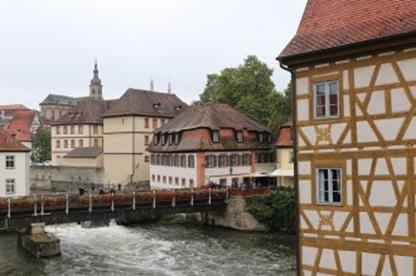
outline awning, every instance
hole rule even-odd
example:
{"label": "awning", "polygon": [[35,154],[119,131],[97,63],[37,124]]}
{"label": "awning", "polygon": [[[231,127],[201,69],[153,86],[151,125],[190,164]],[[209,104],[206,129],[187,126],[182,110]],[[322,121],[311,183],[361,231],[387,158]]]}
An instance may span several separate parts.
{"label": "awning", "polygon": [[278,169],[269,174],[269,176],[275,177],[279,176],[283,176],[292,177],[294,176],[294,170],[292,169]]}

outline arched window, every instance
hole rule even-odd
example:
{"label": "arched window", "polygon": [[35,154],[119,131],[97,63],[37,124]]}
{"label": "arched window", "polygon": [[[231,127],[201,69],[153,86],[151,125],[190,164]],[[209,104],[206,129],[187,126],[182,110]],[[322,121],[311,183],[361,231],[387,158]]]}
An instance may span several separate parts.
{"label": "arched window", "polygon": [[194,168],[195,166],[195,159],[193,155],[189,155],[188,158],[188,167],[190,168]]}
{"label": "arched window", "polygon": [[186,168],[186,155],[181,155],[180,160],[180,166],[184,168]]}

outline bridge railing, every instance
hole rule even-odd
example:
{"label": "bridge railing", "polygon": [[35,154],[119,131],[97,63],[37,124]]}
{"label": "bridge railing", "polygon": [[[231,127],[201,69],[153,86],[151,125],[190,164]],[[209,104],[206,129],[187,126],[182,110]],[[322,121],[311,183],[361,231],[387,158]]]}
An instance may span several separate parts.
{"label": "bridge railing", "polygon": [[195,204],[211,204],[223,201],[227,201],[229,197],[229,191],[224,189],[181,189],[179,190],[157,190],[141,192],[124,193],[124,192],[79,195],[77,194],[47,194],[16,197],[0,198],[0,216],[6,216],[9,218],[15,215],[29,214],[34,216],[43,215],[54,212],[64,212],[68,215],[70,211],[85,211],[92,212],[99,209],[109,209],[113,211],[117,208],[131,208],[134,210],[141,207],[150,207],[155,208],[158,206],[172,206],[188,204],[192,206]]}

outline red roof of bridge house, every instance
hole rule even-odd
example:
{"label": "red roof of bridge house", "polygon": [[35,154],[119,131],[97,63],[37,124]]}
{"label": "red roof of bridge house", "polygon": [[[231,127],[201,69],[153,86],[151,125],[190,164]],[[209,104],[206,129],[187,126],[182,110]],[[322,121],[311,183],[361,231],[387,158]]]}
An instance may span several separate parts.
{"label": "red roof of bridge house", "polygon": [[409,35],[415,35],[416,29],[416,0],[309,0],[296,35],[282,52],[279,57],[280,60],[290,57],[301,56],[310,54],[323,52],[330,49],[341,48],[351,45],[358,45],[387,38],[394,38],[398,36]]}
{"label": "red roof of bridge house", "polygon": [[30,152],[30,149],[26,147],[14,138],[13,135],[8,132],[2,128],[0,128],[0,152]]}
{"label": "red roof of bridge house", "polygon": [[280,148],[288,147],[292,147],[293,145],[293,139],[292,122],[288,122],[280,127],[279,132],[279,134],[277,140],[275,144],[275,147]]}

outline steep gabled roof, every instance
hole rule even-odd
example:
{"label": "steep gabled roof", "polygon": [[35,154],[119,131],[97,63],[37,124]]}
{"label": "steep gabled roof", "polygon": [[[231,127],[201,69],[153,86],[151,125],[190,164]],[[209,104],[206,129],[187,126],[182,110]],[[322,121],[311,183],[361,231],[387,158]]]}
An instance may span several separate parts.
{"label": "steep gabled roof", "polygon": [[21,104],[12,104],[10,105],[0,105],[0,110],[16,111],[19,110],[28,110],[30,109],[25,106]]}
{"label": "steep gabled roof", "polygon": [[65,155],[64,158],[95,158],[102,154],[103,152],[103,148],[99,147],[86,147],[84,148],[76,148]]}
{"label": "steep gabled roof", "polygon": [[203,128],[207,128],[217,130],[223,128],[229,128],[239,130],[246,129],[254,131],[269,131],[267,128],[252,119],[226,104],[197,103],[192,105],[186,110],[163,126],[156,130],[156,132],[175,132],[192,129]]}
{"label": "steep gabled roof", "polygon": [[116,100],[98,100],[90,98],[83,101],[74,107],[69,110],[67,114],[50,124],[53,125],[60,125],[83,124],[102,124],[103,120],[102,115],[113,106],[116,102]]}
{"label": "steep gabled roof", "polygon": [[49,94],[40,104],[41,106],[44,105],[65,105],[74,106],[83,101],[89,98],[90,97],[73,97],[62,95],[53,94]]}
{"label": "steep gabled roof", "polygon": [[174,94],[134,89],[129,88],[115,104],[104,115],[104,117],[125,116],[131,115],[154,116],[167,117],[171,118],[179,114],[182,110],[186,108],[187,104],[182,101]]}
{"label": "steep gabled roof", "polygon": [[416,0],[309,0],[296,35],[279,56],[280,61],[285,58],[347,46],[353,44],[363,43],[374,40],[408,34],[416,33]]}
{"label": "steep gabled roof", "polygon": [[14,138],[12,134],[8,133],[7,131],[2,128],[0,128],[0,152],[30,152],[30,150]]}
{"label": "steep gabled roof", "polygon": [[277,148],[282,147],[292,147],[293,145],[293,131],[292,129],[293,125],[292,121],[280,126],[279,133],[276,143],[275,144],[275,145]]}
{"label": "steep gabled roof", "polygon": [[35,111],[29,110],[19,110],[14,112],[13,117],[7,126],[6,130],[16,138],[17,140],[21,142],[26,141],[32,141],[32,135],[31,130],[32,124],[36,114]]}

